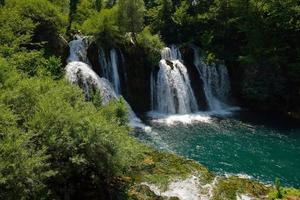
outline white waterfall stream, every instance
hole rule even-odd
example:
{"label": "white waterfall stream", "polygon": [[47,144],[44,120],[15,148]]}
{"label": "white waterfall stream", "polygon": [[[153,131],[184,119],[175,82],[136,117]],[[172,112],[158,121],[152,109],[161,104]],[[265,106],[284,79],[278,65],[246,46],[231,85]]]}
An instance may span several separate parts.
{"label": "white waterfall stream", "polygon": [[101,48],[100,47],[99,54],[99,61],[102,68],[101,68],[103,76],[109,80],[112,83],[115,90],[118,95],[121,95],[121,87],[119,73],[119,58],[116,49],[111,49],[110,52],[109,56],[106,56],[105,51]]}
{"label": "white waterfall stream", "polygon": [[185,123],[192,123],[196,121],[200,121],[210,123],[210,114],[217,115],[226,115],[231,114],[231,111],[238,110],[238,107],[231,107],[227,105],[230,95],[230,82],[228,72],[226,66],[218,64],[207,65],[200,56],[200,52],[198,48],[194,47],[194,64],[199,74],[199,78],[203,83],[204,96],[206,99],[208,106],[208,111],[204,112],[200,112],[198,108],[198,104],[193,91],[186,66],[183,63],[183,59],[179,48],[172,44],[170,48],[166,47],[161,52],[161,58],[158,71],[153,71],[151,75],[151,101],[152,111],[148,114],[155,121],[171,125],[178,122]]}
{"label": "white waterfall stream", "polygon": [[206,99],[207,99],[208,105],[210,110],[216,112],[220,112],[223,110],[228,108],[228,105],[226,105],[226,102],[228,102],[230,94],[231,89],[230,84],[228,73],[226,66],[222,65],[210,64],[212,65],[207,65],[200,56],[200,52],[198,48],[195,47],[193,48],[194,52],[194,64],[196,67],[199,73],[200,77],[203,82],[203,87]]}
{"label": "white waterfall stream", "polygon": [[190,80],[186,68],[180,60],[181,56],[179,49],[175,46],[170,47],[172,48],[165,47],[161,52],[161,56],[162,58],[159,64],[159,70],[157,76],[152,75],[151,78],[152,85],[151,88],[152,100],[153,110],[165,114],[186,114],[194,112],[198,110],[197,102],[190,84]]}
{"label": "white waterfall stream", "polygon": [[65,69],[66,71],[66,77],[71,83],[76,84],[82,86],[82,87],[87,98],[87,99],[91,99],[91,94],[90,94],[92,90],[96,89],[100,92],[102,103],[102,104],[106,104],[112,99],[117,99],[117,96],[112,86],[108,80],[104,78],[100,78],[90,67],[90,66],[85,63],[77,61],[73,61],[68,64]]}
{"label": "white waterfall stream", "polygon": [[84,37],[77,35],[75,35],[74,40],[69,43],[70,50],[70,54],[67,60],[68,63],[74,61],[81,61],[85,63],[90,64],[90,63],[87,56],[87,51],[89,44],[89,37]]}
{"label": "white waterfall stream", "polygon": [[[87,48],[88,48],[86,40],[84,38],[86,37],[78,37],[69,43],[70,47],[70,55],[68,59],[68,64],[65,69],[66,71],[66,76],[67,80],[74,84],[81,86],[84,91],[86,98],[89,99],[91,98],[91,92],[96,90],[100,93],[103,105],[107,104],[110,100],[114,99],[118,99],[122,96],[114,90],[113,86],[109,80],[105,78],[100,78],[92,69],[89,64],[87,56]],[[144,125],[142,122],[136,115],[133,111],[130,105],[126,102],[128,108],[129,114],[129,125],[133,127],[143,129],[148,132],[152,130],[150,127]],[[117,59],[115,51],[111,51],[112,69],[117,73]],[[108,75],[111,71],[107,72]],[[115,73],[114,76],[118,76]]]}

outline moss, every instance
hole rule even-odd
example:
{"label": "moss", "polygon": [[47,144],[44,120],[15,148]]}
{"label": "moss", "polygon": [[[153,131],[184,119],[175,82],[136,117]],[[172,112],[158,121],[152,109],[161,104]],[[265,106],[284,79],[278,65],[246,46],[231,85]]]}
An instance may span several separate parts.
{"label": "moss", "polygon": [[151,190],[148,186],[144,185],[138,185],[131,187],[129,191],[128,192],[128,199],[131,200],[137,200],[141,199],[146,200],[163,200],[163,197],[157,195],[152,191]]}
{"label": "moss", "polygon": [[236,199],[236,194],[249,194],[249,195],[260,199],[264,199],[267,195],[270,189],[270,188],[264,185],[249,179],[243,179],[236,177],[232,177],[228,178],[224,178],[219,181],[215,188],[213,192],[213,200],[235,199]]}
{"label": "moss", "polygon": [[[177,155],[153,150],[152,148],[138,142],[134,144],[138,144],[142,145],[137,150],[138,158],[132,165],[123,178],[122,176],[122,181],[127,187],[127,191],[128,198],[134,200],[139,199],[160,200],[165,198],[155,194],[148,186],[141,184],[145,182],[157,186],[162,191],[166,191],[171,182],[179,179],[183,180],[188,178],[192,175],[198,177],[202,185],[209,183],[211,184],[215,177],[207,168],[196,162]],[[263,185],[263,184],[253,180],[245,179],[233,176],[228,178],[226,177],[219,178],[213,190],[213,200],[236,199],[237,194],[246,194],[257,199],[274,200],[276,199],[276,191],[275,187]],[[300,190],[289,188],[282,188],[281,192],[283,195],[283,199],[290,200],[296,200],[300,199]],[[177,199],[177,197],[173,197],[169,199]]]}
{"label": "moss", "polygon": [[[289,200],[299,200],[300,198],[300,191],[299,189],[291,188],[281,188],[280,191],[281,189],[281,194],[283,195],[282,199]],[[271,189],[268,195],[270,200],[274,200],[277,199],[277,191],[274,187],[274,189]]]}
{"label": "moss", "polygon": [[138,166],[133,166],[130,174],[136,184],[140,183],[145,182],[157,185],[161,190],[166,190],[169,183],[175,179],[185,179],[192,175],[197,176],[202,183],[207,183],[213,180],[213,176],[208,170],[208,169],[199,164],[194,161],[183,158],[173,154],[159,152],[157,151],[151,151],[146,154],[140,162]]}

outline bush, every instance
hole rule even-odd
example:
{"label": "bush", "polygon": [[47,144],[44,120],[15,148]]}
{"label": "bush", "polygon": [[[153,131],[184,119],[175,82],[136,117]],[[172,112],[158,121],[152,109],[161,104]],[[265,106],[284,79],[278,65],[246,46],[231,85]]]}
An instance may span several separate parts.
{"label": "bush", "polygon": [[67,196],[71,198],[76,197],[84,199],[91,198],[100,198],[107,199],[110,192],[111,184],[116,177],[123,174],[138,155],[136,141],[128,136],[129,129],[126,125],[128,121],[125,101],[114,101],[103,107],[96,108],[92,103],[86,102],[82,90],[64,81],[53,81],[48,76],[28,78],[16,75],[16,70],[1,59],[0,64],[0,141],[0,152],[1,156],[0,165],[0,186],[5,189],[0,191],[0,197],[6,199],[35,198],[50,197],[55,199]]}
{"label": "bush", "polygon": [[97,12],[94,1],[89,0],[81,0],[78,4],[76,10],[76,11],[73,16],[72,26],[71,28],[72,30],[76,30],[81,29],[81,24],[82,26],[83,22],[90,18],[92,16],[94,16]]}
{"label": "bush", "polygon": [[17,128],[16,123],[17,116],[13,115],[9,108],[3,105],[0,105],[0,157],[1,155],[0,164],[0,185],[1,189],[0,196],[1,199],[22,199],[41,198],[47,194],[45,180],[53,175],[53,171],[49,170],[49,166],[47,162],[47,158],[44,148],[38,149],[33,149],[30,142],[30,135]]}
{"label": "bush", "polygon": [[120,32],[119,28],[117,24],[117,18],[116,14],[117,10],[115,7],[111,9],[103,9],[98,13],[94,15],[85,21],[82,26],[82,29],[85,34],[93,35],[99,44],[103,45],[104,46],[112,46],[120,42],[122,38]]}
{"label": "bush", "polygon": [[0,55],[5,56],[3,57],[8,57],[12,55],[16,52],[21,50],[24,45],[29,43],[31,40],[32,34],[35,27],[35,25],[31,19],[26,18],[22,16],[18,13],[16,9],[6,8],[1,8],[0,11],[0,22],[1,26],[0,33]]}
{"label": "bush", "polygon": [[152,66],[157,65],[160,59],[160,50],[165,46],[158,35],[152,35],[148,27],[146,27],[142,32],[137,35],[137,39],[138,45],[145,49],[147,56],[148,61]]}
{"label": "bush", "polygon": [[40,30],[41,31],[48,31],[54,34],[56,34],[63,29],[66,24],[67,24],[67,20],[66,15],[62,15],[58,7],[46,0],[8,0],[6,4],[7,9],[8,8],[13,8],[17,10],[21,15],[22,16],[28,19],[31,19],[37,26],[35,33],[38,34]]}
{"label": "bush", "polygon": [[4,8],[0,8],[0,21],[2,26],[0,30],[0,56],[6,58],[11,65],[30,76],[36,75],[39,70],[43,69],[44,71],[49,70],[47,73],[51,75],[56,79],[62,77],[62,72],[61,63],[58,58],[50,56],[49,59],[45,58],[45,53],[51,55],[55,50],[58,40],[57,41],[59,29],[63,26],[63,20],[56,7],[47,1],[39,1],[33,0],[25,1],[23,0],[19,1],[9,0]]}

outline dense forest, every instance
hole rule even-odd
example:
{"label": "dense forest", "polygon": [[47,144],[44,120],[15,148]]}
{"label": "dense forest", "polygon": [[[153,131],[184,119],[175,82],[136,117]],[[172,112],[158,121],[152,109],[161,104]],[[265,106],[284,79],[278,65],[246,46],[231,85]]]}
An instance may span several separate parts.
{"label": "dense forest", "polygon": [[[138,56],[144,58],[132,61],[140,73],[155,68],[160,59],[160,50],[165,46],[171,44],[179,44],[182,49],[191,44],[197,45],[202,49],[207,63],[213,62],[226,64],[229,70],[234,96],[239,105],[257,111],[275,112],[300,118],[300,6],[298,0],[105,0],[0,0],[0,182],[0,199],[127,199],[128,177],[137,171],[148,169],[153,163],[143,157],[155,154],[153,150],[129,136],[132,130],[128,125],[128,110],[123,99],[112,101],[106,105],[101,105],[101,98],[97,93],[87,102],[80,88],[69,84],[64,78],[64,69],[69,52],[68,42],[77,34],[92,36],[94,44],[109,48],[118,47],[126,50],[125,54],[133,57]],[[179,165],[174,170],[184,171]],[[150,171],[147,176],[153,178]],[[147,162],[140,167],[142,161]]]}

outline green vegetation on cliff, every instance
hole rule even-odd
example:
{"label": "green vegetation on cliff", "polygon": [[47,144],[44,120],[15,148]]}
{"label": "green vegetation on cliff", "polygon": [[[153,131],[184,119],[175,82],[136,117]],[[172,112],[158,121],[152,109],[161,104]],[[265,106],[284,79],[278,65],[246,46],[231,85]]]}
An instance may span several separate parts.
{"label": "green vegetation on cliff", "polygon": [[[151,35],[159,34],[155,41],[157,45],[152,45],[148,55],[157,63],[158,59],[155,55],[159,50],[160,39],[167,44],[187,44],[192,43],[198,45],[204,50],[209,60],[213,59],[224,60],[229,69],[233,84],[234,92],[242,105],[247,106],[255,110],[265,110],[269,111],[299,113],[300,90],[300,63],[299,58],[300,10],[298,0],[289,0],[285,1],[275,0],[268,1],[258,0],[247,1],[243,0],[217,0],[207,1],[197,0],[193,1],[187,0],[144,0],[126,1],[104,1],[99,14],[95,6],[95,1],[89,0],[81,0],[78,4],[78,16],[82,16],[82,10],[86,13],[85,17],[74,18],[73,29],[82,29],[85,34],[92,34],[96,36],[104,36],[103,42],[114,41],[120,44],[126,43],[125,33],[131,31],[134,43],[135,35],[140,33],[145,28],[150,31],[139,36],[147,39]],[[145,44],[137,41],[142,47],[149,48]],[[90,5],[87,9],[87,1]]]}

